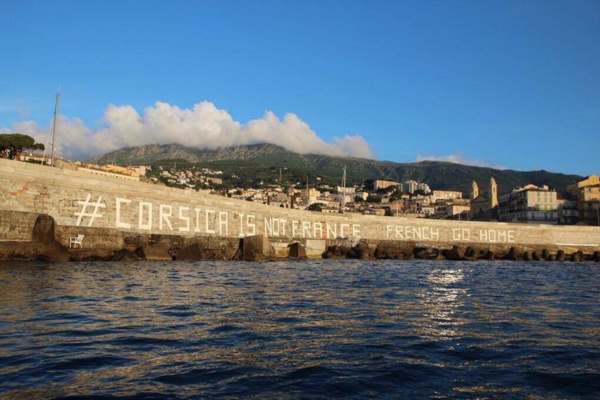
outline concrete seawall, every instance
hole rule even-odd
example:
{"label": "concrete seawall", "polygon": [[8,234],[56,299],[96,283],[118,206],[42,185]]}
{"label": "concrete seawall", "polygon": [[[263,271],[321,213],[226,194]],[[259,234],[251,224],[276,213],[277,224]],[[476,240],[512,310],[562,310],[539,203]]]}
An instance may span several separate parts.
{"label": "concrete seawall", "polygon": [[0,243],[32,243],[33,227],[41,214],[53,219],[55,245],[69,248],[69,238],[84,233],[83,250],[113,252],[125,249],[132,251],[166,241],[176,250],[194,245],[209,249],[229,249],[216,256],[228,258],[231,252],[237,252],[241,238],[247,243],[265,238],[270,251],[262,250],[263,256],[288,256],[292,243],[299,243],[309,257],[320,256],[337,243],[344,243],[340,247],[349,248],[360,243],[374,253],[377,248],[400,249],[389,254],[415,254],[414,249],[437,249],[438,253],[456,248],[482,253],[507,254],[511,251],[521,254],[578,253],[591,255],[600,250],[600,228],[585,226],[532,225],[415,219],[347,214],[328,214],[279,208],[207,194],[80,172],[0,159]]}

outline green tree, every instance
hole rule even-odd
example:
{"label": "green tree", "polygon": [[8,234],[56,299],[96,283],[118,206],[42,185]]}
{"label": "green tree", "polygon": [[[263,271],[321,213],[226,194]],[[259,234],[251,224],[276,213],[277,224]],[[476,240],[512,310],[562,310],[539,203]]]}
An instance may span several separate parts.
{"label": "green tree", "polygon": [[11,133],[9,134],[0,134],[0,157],[11,158],[16,158],[25,150],[44,150],[45,148],[43,144],[34,142],[36,141],[30,136],[18,133]]}
{"label": "green tree", "polygon": [[307,210],[311,211],[322,212],[322,207],[325,205],[322,203],[312,203],[314,204],[310,204],[307,208]]}
{"label": "green tree", "polygon": [[370,194],[369,195],[366,200],[366,202],[371,203],[380,203],[382,199],[382,196]]}
{"label": "green tree", "polygon": [[398,189],[395,189],[393,193],[392,193],[390,197],[390,201],[394,201],[402,198],[402,191]]}

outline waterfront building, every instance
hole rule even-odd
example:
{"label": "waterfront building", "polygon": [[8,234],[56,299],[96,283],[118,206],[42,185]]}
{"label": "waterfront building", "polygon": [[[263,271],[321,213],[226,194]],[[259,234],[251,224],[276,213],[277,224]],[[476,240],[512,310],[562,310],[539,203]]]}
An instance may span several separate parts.
{"label": "waterfront building", "polygon": [[567,186],[566,189],[572,196],[577,196],[579,192],[582,188],[593,186],[600,185],[600,176],[592,174],[579,181]]}
{"label": "waterfront building", "polygon": [[425,204],[429,205],[429,202],[422,198],[421,199],[413,198],[409,198],[407,199],[403,199],[404,201],[404,211],[405,213],[414,214],[421,214],[422,212],[423,205]]}
{"label": "waterfront building", "polygon": [[594,185],[592,186],[588,186],[581,188],[578,197],[578,207],[580,219],[580,222],[584,222],[593,225],[600,225],[600,185]]}
{"label": "waterfront building", "polygon": [[600,225],[600,177],[597,175],[590,175],[579,181],[567,186],[567,191],[577,199],[577,207],[579,216],[578,221],[584,223],[595,225]]}
{"label": "waterfront building", "polygon": [[371,207],[364,210],[363,210],[362,214],[365,215],[371,215],[384,216],[385,214],[385,209],[380,207]]}
{"label": "waterfront building", "polygon": [[437,200],[432,206],[434,209],[434,216],[438,218],[449,219],[462,219],[467,220],[469,216],[470,208],[470,199],[443,199],[441,200]]}
{"label": "waterfront building", "polygon": [[470,203],[468,199],[454,199],[451,203],[446,205],[446,216],[453,219],[457,219],[462,220],[460,219],[468,220],[470,211]]}
{"label": "waterfront building", "polygon": [[579,218],[579,214],[576,200],[559,199],[557,200],[558,220],[558,224],[573,224],[577,223]]}
{"label": "waterfront building", "polygon": [[517,222],[543,224],[556,224],[558,221],[558,204],[556,191],[545,186],[540,187],[530,184],[522,187],[518,187],[507,193],[504,193],[499,196],[498,219],[503,222]]}
{"label": "waterfront building", "polygon": [[426,216],[434,215],[436,209],[434,205],[430,204],[426,205],[422,205],[421,210],[422,213]]}

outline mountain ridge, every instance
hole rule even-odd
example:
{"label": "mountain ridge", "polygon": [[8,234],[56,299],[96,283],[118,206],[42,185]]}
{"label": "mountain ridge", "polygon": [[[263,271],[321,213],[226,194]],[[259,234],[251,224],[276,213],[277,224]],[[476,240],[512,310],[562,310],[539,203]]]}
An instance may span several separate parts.
{"label": "mountain ridge", "polygon": [[404,163],[349,157],[339,157],[311,154],[300,154],[289,151],[280,146],[266,143],[211,149],[198,149],[177,144],[149,145],[122,148],[97,157],[91,158],[89,162],[101,164],[111,163],[121,165],[148,164],[152,165],[173,162],[224,166],[233,171],[247,167],[269,169],[288,168],[341,181],[342,170],[346,167],[349,184],[375,179],[388,179],[400,182],[410,180],[427,183],[434,190],[456,190],[468,195],[473,179],[484,192],[491,176],[495,177],[501,193],[531,183],[539,186],[546,185],[565,195],[566,185],[581,179],[580,175],[556,173],[543,170],[533,171],[523,171],[466,165],[442,161],[425,161]]}

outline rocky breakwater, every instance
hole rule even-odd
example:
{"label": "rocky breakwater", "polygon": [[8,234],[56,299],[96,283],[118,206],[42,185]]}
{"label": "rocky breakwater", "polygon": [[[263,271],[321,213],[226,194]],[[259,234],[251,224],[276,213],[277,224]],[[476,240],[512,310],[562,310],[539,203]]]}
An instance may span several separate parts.
{"label": "rocky breakwater", "polygon": [[329,246],[321,257],[325,258],[374,259],[385,259],[408,260],[416,259],[429,260],[471,261],[482,260],[490,261],[499,260],[522,261],[557,261],[562,262],[566,261],[579,262],[585,261],[600,262],[600,251],[586,252],[582,250],[568,251],[555,247],[550,248],[539,246],[535,248],[518,246],[508,248],[472,245],[460,246],[445,246],[441,244],[437,246],[424,245],[411,242],[392,242],[388,241],[372,242],[365,241],[354,245],[336,243]]}
{"label": "rocky breakwater", "polygon": [[109,228],[58,226],[52,217],[46,214],[11,211],[0,211],[0,261],[31,261],[36,260],[59,261],[135,261],[139,260],[156,261],[187,260],[201,260],[205,259],[259,261],[285,257],[300,258],[307,258],[307,248],[312,255],[316,254],[315,250],[310,250],[314,245],[306,241],[302,244],[295,242],[271,241],[265,236],[250,236],[242,239],[229,237],[199,236],[191,237],[176,235],[148,234],[135,233]]}
{"label": "rocky breakwater", "polygon": [[[412,259],[468,261],[480,260],[567,261],[600,261],[600,250],[586,251],[570,247],[564,248],[545,246],[495,246],[475,243],[459,246],[441,242],[424,244],[412,241],[361,240],[354,243],[347,239],[325,240],[298,240],[279,238],[275,239],[260,235],[241,238],[210,236],[190,236],[136,233],[109,228],[63,226],[57,225],[52,217],[46,214],[11,211],[0,211],[0,261],[19,260],[84,261],[133,261],[138,260],[159,261],[215,259],[261,261],[282,258],[316,258],[385,259],[408,260]],[[81,241],[73,241],[80,236]]]}
{"label": "rocky breakwater", "polygon": [[[126,261],[143,260],[156,261],[214,259],[231,259],[238,253],[239,239],[216,237],[185,237],[174,235],[136,234],[108,228],[58,226],[50,215],[10,211],[0,211],[0,261],[21,260],[25,261],[38,260],[61,261]],[[73,241],[81,234],[82,238],[81,243]]]}
{"label": "rocky breakwater", "polygon": [[70,259],[70,254],[56,239],[56,226],[52,217],[44,214],[29,213],[23,212],[0,211],[0,248],[0,261],[13,260],[26,260],[43,259],[65,261]]}

